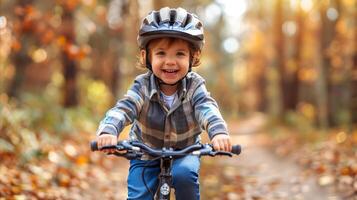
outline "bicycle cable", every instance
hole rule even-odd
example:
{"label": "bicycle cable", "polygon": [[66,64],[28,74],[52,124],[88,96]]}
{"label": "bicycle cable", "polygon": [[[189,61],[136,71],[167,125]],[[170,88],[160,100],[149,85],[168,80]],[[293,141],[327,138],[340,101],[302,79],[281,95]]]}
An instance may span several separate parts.
{"label": "bicycle cable", "polygon": [[[151,195],[153,200],[154,200],[154,194],[148,186],[145,180],[145,176],[144,176],[146,168],[150,167],[149,166],[150,163],[151,165],[151,162],[156,161],[159,159],[160,159],[160,157],[156,157],[158,158],[155,158],[151,160],[148,161],[148,162],[144,164],[141,176],[143,182],[146,189],[150,194]],[[155,167],[155,165],[150,166],[152,167]]]}

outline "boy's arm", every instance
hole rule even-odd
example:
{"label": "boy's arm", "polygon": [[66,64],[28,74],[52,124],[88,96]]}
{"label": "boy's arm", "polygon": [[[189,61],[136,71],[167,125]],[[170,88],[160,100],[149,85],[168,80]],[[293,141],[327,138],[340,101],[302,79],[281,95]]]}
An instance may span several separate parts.
{"label": "boy's arm", "polygon": [[215,136],[219,134],[223,134],[228,135],[227,125],[226,124],[220,112],[217,104],[215,100],[211,97],[204,84],[201,84],[195,91],[193,94],[193,106],[195,110],[195,116],[199,123],[202,129],[206,130],[209,135],[210,140],[212,140]]}
{"label": "boy's arm", "polygon": [[122,131],[124,127],[132,123],[137,117],[141,110],[143,103],[144,96],[141,90],[141,85],[136,79],[131,88],[127,92],[123,99],[118,101],[115,107],[111,108],[106,114],[104,118],[100,123],[97,133],[98,136],[104,134],[110,134],[118,137],[120,132]]}
{"label": "boy's arm", "polygon": [[193,105],[195,109],[195,116],[202,128],[208,132],[210,139],[215,150],[220,151],[231,151],[232,146],[231,145],[230,136],[229,136],[226,124],[222,117],[217,104],[215,100],[211,97],[204,84],[201,84],[196,90],[193,95]]}

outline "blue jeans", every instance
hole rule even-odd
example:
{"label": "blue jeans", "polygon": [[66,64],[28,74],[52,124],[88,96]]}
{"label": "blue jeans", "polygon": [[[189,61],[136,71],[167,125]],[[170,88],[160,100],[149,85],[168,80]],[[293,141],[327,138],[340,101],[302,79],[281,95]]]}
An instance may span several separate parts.
{"label": "blue jeans", "polygon": [[[175,159],[172,166],[172,183],[175,190],[175,194],[176,200],[200,200],[199,186],[199,182],[198,177],[200,165],[200,161],[199,157],[190,155],[181,158]],[[142,177],[142,172],[146,164],[148,166],[145,168],[144,177],[146,184],[155,195],[159,183],[158,180],[158,176],[160,172],[160,160],[149,161],[135,160],[131,160],[130,163],[129,173],[127,182],[128,184],[128,200],[152,200],[152,196],[147,190],[143,182]]]}

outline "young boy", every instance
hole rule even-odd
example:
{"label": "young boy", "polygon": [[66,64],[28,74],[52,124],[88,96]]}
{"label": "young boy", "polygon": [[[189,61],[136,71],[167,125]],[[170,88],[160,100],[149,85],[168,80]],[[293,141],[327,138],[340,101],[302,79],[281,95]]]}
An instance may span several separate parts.
{"label": "young boy", "polygon": [[[181,8],[173,9],[166,7],[156,11],[152,11],[144,19],[139,32],[138,39],[140,50],[140,64],[149,69],[147,73],[138,76],[124,98],[118,101],[115,107],[109,110],[101,122],[97,132],[97,142],[99,148],[109,145],[115,145],[119,134],[125,126],[132,124],[130,135],[130,140],[137,140],[155,148],[170,147],[176,149],[181,149],[189,145],[199,142],[202,130],[206,130],[215,150],[231,151],[231,144],[226,125],[219,111],[217,104],[206,89],[203,78],[190,69],[199,65],[200,61],[200,55],[204,42],[203,26],[197,16]],[[200,162],[198,156],[187,156],[174,160],[172,169],[173,183],[177,200],[191,200],[200,198],[198,177]],[[146,188],[141,178],[144,167],[150,162],[150,166],[145,169],[144,179],[151,191],[155,192],[158,184],[157,177],[160,171],[160,164],[158,160],[142,160],[131,160],[128,178],[128,199],[137,199],[144,200],[153,198]],[[115,150],[102,150],[106,152],[112,152]]]}

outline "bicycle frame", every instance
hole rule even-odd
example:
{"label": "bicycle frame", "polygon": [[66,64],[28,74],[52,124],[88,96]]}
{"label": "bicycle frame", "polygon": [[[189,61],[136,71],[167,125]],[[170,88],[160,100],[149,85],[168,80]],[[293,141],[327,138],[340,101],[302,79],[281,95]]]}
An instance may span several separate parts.
{"label": "bicycle frame", "polygon": [[172,157],[167,157],[169,158],[161,158],[160,163],[160,167],[161,171],[159,175],[159,184],[156,192],[154,198],[156,200],[170,200],[171,191],[172,185],[172,176],[171,171],[173,159]]}

